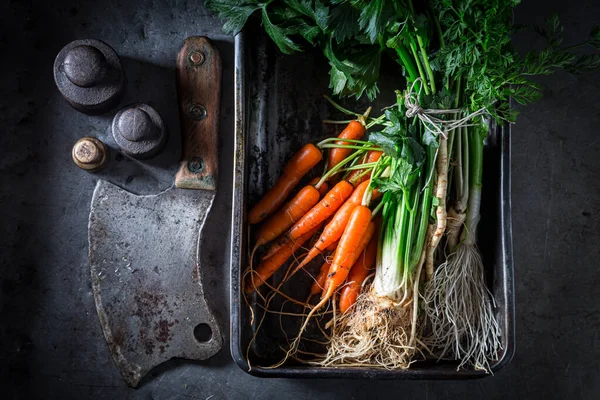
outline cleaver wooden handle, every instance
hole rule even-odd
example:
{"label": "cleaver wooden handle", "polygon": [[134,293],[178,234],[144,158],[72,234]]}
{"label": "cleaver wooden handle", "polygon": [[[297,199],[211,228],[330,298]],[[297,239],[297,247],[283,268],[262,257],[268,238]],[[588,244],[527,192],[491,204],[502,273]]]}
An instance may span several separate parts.
{"label": "cleaver wooden handle", "polygon": [[177,83],[183,146],[182,157],[178,171],[175,178],[175,186],[179,188],[192,189],[216,190],[218,174],[218,140],[221,82],[221,59],[218,51],[207,37],[194,36],[185,40],[177,58]]}

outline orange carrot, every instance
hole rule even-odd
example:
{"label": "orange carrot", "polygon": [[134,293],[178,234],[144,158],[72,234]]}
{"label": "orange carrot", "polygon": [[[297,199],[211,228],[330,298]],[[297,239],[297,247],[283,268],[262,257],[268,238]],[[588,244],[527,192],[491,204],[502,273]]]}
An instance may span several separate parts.
{"label": "orange carrot", "polygon": [[[362,241],[359,244],[358,248],[361,249],[359,258],[351,268],[352,269],[356,263],[360,262],[361,257],[368,246],[371,239],[372,239],[378,236],[375,233],[378,227],[377,223],[371,223],[367,229],[367,231],[363,237]],[[326,292],[329,284],[329,281],[324,285],[324,289]],[[376,257],[376,252],[375,255]]]}
{"label": "orange carrot", "polygon": [[[288,242],[288,237],[280,237],[277,242],[274,242],[266,251],[262,256],[263,260],[268,258],[274,254],[284,244]],[[305,213],[298,216],[292,223],[286,224],[285,228],[281,231],[277,230],[277,235],[268,241],[272,240],[278,236],[300,219]],[[328,185],[326,182],[322,182],[321,186],[318,190],[321,196],[327,193]],[[321,179],[318,177],[310,181],[308,185],[314,185]],[[276,214],[277,215],[281,212],[287,213],[285,207]],[[333,216],[330,216],[323,225],[326,225]],[[315,205],[318,200],[310,207]],[[258,244],[255,246],[258,247]],[[270,218],[274,218],[274,216]]]}
{"label": "orange carrot", "polygon": [[352,185],[346,181],[343,180],[338,183],[324,196],[322,200],[318,203],[293,226],[286,235],[289,240],[294,241],[308,231],[312,230],[316,226],[326,220],[329,216],[334,214],[352,193],[353,189]]}
{"label": "orange carrot", "polygon": [[381,196],[381,194],[377,188],[373,190],[371,196],[371,200],[375,200]]}
{"label": "orange carrot", "polygon": [[[267,243],[275,239],[289,228],[311,209],[328,190],[328,184],[324,181],[318,190],[314,186],[320,181],[320,177],[316,177],[311,180],[308,185],[299,191],[290,202],[286,204],[277,212],[263,222],[257,233],[255,246],[257,247]],[[267,258],[275,252],[271,250],[270,254],[265,254],[262,258]]]}
{"label": "orange carrot", "polygon": [[248,220],[250,224],[257,224],[274,212],[281,206],[289,194],[304,175],[318,163],[322,159],[322,155],[319,149],[313,144],[306,144],[300,151],[295,154],[285,166],[282,174],[274,185],[260,200],[252,209],[248,215]]}
{"label": "orange carrot", "polygon": [[358,205],[354,210],[341,237],[333,258],[326,282],[327,289],[321,299],[329,299],[332,295],[346,279],[351,268],[358,258],[375,232],[375,224],[371,219],[371,211],[367,206]]}
{"label": "orange carrot", "polygon": [[336,241],[330,244],[326,249],[326,250],[333,251],[336,249],[339,242],[339,240],[336,240]]}
{"label": "orange carrot", "polygon": [[[362,138],[366,131],[365,125],[357,120],[352,120],[346,127],[337,137],[344,139],[349,139],[358,140]],[[328,160],[327,168],[332,169],[336,165],[347,157],[352,151],[352,149],[344,148],[332,148],[329,153]],[[336,141],[335,144],[340,145],[349,145],[352,143],[341,141]]]}
{"label": "orange carrot", "polygon": [[276,238],[288,229],[311,209],[320,200],[320,193],[313,185],[307,185],[297,193],[295,197],[274,214],[265,220],[261,225],[257,233],[255,246],[260,246],[269,242]]}
{"label": "orange carrot", "polygon": [[289,274],[288,279],[307,264],[318,255],[327,249],[327,247],[339,239],[342,235],[354,208],[360,205],[364,194],[370,182],[366,181],[356,187],[348,200],[338,209],[333,218],[325,227],[318,240],[300,264]]}
{"label": "orange carrot", "polygon": [[[365,171],[363,169],[359,169],[351,172],[347,178],[350,183],[357,185],[366,180],[369,179],[369,173],[366,173],[359,178],[357,177]],[[383,153],[378,150],[371,150],[367,152],[367,156],[364,164],[370,163],[377,162]]]}
{"label": "orange carrot", "polygon": [[323,252],[326,248],[341,237],[352,212],[356,206],[360,205],[365,192],[370,182],[366,181],[357,186],[354,190],[352,194],[344,204],[338,210],[331,221],[325,227],[315,246],[319,252]]}
{"label": "orange carrot", "polygon": [[[338,202],[343,203],[343,200],[339,198],[339,194],[345,196],[344,199],[348,196],[346,192],[348,191],[352,191],[351,185],[345,181],[341,181],[322,199],[320,203],[315,206],[296,223],[285,236],[280,237],[277,241],[273,242],[262,256],[262,260],[269,258],[285,244],[295,239],[297,235],[303,234],[304,230],[309,228],[316,222],[322,223],[321,222],[323,215],[327,216],[324,223],[328,224],[333,219],[335,210],[339,207]],[[336,193],[337,188],[341,188],[341,193]],[[292,233],[295,229],[296,233]],[[289,236],[291,232],[293,236]],[[294,273],[298,271],[295,269]]]}
{"label": "orange carrot", "polygon": [[290,239],[286,236],[280,236],[277,240],[271,243],[271,244],[263,254],[262,256],[262,260],[264,260],[270,257],[278,251],[283,246],[290,242]]}
{"label": "orange carrot", "polygon": [[[328,192],[329,188],[329,184],[328,186],[327,182],[323,182],[319,188],[318,189],[320,196],[323,196]],[[320,181],[321,177],[314,177],[308,184],[314,186]]]}
{"label": "orange carrot", "polygon": [[251,294],[255,289],[259,287],[279,269],[293,254],[297,250],[318,230],[319,225],[312,230],[306,233],[293,242],[289,242],[284,245],[274,254],[269,258],[261,262],[250,275],[246,284],[245,290],[247,294]]}
{"label": "orange carrot", "polygon": [[348,276],[347,283],[342,290],[340,295],[339,306],[342,313],[346,312],[355,302],[361,290],[362,285],[366,278],[372,271],[375,265],[377,253],[378,238],[376,234],[373,234],[367,246],[359,258],[352,267]]}
{"label": "orange carrot", "polygon": [[331,263],[331,261],[325,261],[321,267],[318,275],[312,285],[311,290],[311,295],[315,295],[321,292],[323,289]]}
{"label": "orange carrot", "polygon": [[374,234],[375,230],[375,224],[371,219],[372,213],[368,207],[360,205],[355,208],[345,229],[334,255],[325,283],[325,288],[320,301],[314,306],[305,319],[296,338],[291,345],[291,349],[296,349],[300,342],[302,333],[306,328],[310,320],[315,314],[319,310],[329,301],[333,294],[346,279],[350,269],[364,249],[367,243]]}

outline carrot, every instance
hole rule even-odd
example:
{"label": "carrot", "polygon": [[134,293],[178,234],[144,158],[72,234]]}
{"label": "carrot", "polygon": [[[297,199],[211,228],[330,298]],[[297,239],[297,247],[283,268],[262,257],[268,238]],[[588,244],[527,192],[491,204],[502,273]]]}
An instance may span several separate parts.
{"label": "carrot", "polygon": [[341,291],[339,302],[340,311],[343,313],[351,307],[355,302],[361,290],[362,284],[374,268],[377,254],[378,236],[373,234],[367,246],[359,258],[352,267],[348,276],[348,282]]}
{"label": "carrot", "polygon": [[251,294],[255,289],[259,287],[279,269],[293,254],[297,250],[318,230],[319,225],[312,230],[306,233],[293,242],[289,242],[284,245],[274,254],[269,258],[261,262],[251,273],[246,284],[245,290],[247,294]]}
{"label": "carrot", "polygon": [[373,190],[371,196],[371,200],[375,200],[381,196],[381,194],[377,188]]}
{"label": "carrot", "polygon": [[318,203],[293,226],[286,235],[287,239],[293,241],[312,229],[327,219],[329,216],[334,214],[352,193],[353,189],[352,185],[346,181],[343,180],[338,183],[324,196],[322,200]]}
{"label": "carrot", "polygon": [[324,306],[347,277],[350,269],[364,249],[367,243],[374,234],[375,230],[375,224],[371,219],[372,213],[368,207],[360,205],[355,208],[345,229],[334,255],[325,283],[325,289],[319,302],[314,306],[305,319],[300,329],[298,334],[290,346],[291,351],[295,350],[299,344],[303,333],[314,314]]}
{"label": "carrot", "polygon": [[[334,216],[333,214],[339,206],[348,197],[348,193],[352,191],[352,187],[347,181],[341,181],[328,192],[327,195],[295,224],[286,235],[281,237],[269,247],[262,257],[263,260],[269,258],[285,244],[296,239],[298,235],[302,235],[306,229],[310,229],[316,222],[320,224],[325,216],[325,222],[332,220]],[[295,269],[293,273],[298,272]]]}
{"label": "carrot", "polygon": [[[325,281],[326,277],[329,272],[329,269],[332,261],[329,256],[325,261],[325,262],[321,267],[319,274],[316,279],[311,288],[311,296],[320,293],[325,287]],[[329,246],[328,246],[326,250],[331,251],[335,251],[340,240],[337,240]]]}
{"label": "carrot", "polygon": [[[328,190],[328,184],[324,181],[318,190],[314,187],[319,181],[321,177],[316,177],[309,182],[309,184],[299,191],[290,202],[286,204],[276,213],[264,221],[257,233],[255,246],[257,247],[272,241],[284,232],[296,222],[311,209]],[[268,259],[268,256],[263,257]]]}
{"label": "carrot", "polygon": [[289,238],[286,236],[280,236],[276,241],[272,242],[270,246],[267,249],[262,255],[262,260],[267,260],[265,259],[269,258],[285,245],[290,242]]}
{"label": "carrot", "polygon": [[326,249],[326,250],[333,251],[336,249],[339,242],[339,240],[336,240],[336,241],[329,245]]}
{"label": "carrot", "polygon": [[[355,185],[357,185],[363,182],[369,178],[369,174],[367,173],[363,174],[360,178],[358,176],[365,171],[363,170],[359,169],[351,172],[347,178],[348,181]],[[368,154],[364,163],[368,163],[377,162],[383,153],[378,150],[371,150],[366,153]]]}
{"label": "carrot", "polygon": [[[329,184],[328,186],[327,182],[322,182],[321,186],[318,189],[320,196],[323,196],[328,192],[329,188]],[[314,177],[308,184],[314,186],[320,181],[321,177]]]}
{"label": "carrot", "polygon": [[[358,140],[362,138],[366,131],[365,125],[357,120],[352,120],[346,127],[338,136],[339,138],[346,139]],[[327,168],[332,169],[336,165],[347,157],[351,153],[352,149],[344,148],[332,148],[329,153]],[[342,141],[336,141],[335,144],[340,145],[349,145],[350,143]]]}
{"label": "carrot", "polygon": [[[363,239],[359,244],[357,252],[358,254],[362,255],[371,238],[375,236],[375,232],[377,229],[377,225],[371,222],[368,227]],[[331,281],[327,280],[323,288],[325,292],[327,291]],[[333,272],[330,266],[329,273]],[[357,260],[355,263],[359,261]],[[353,265],[350,269],[355,265]]]}
{"label": "carrot", "polygon": [[260,246],[269,242],[276,238],[288,229],[311,209],[320,200],[320,192],[313,185],[307,185],[297,193],[295,197],[278,211],[264,221],[257,232],[255,246]]}
{"label": "carrot", "polygon": [[327,247],[339,239],[342,235],[354,208],[361,204],[365,192],[370,182],[366,181],[356,187],[350,197],[338,210],[331,221],[325,227],[318,240],[300,264],[289,274],[288,279],[307,264],[318,255],[327,249]]}
{"label": "carrot", "polygon": [[333,218],[324,229],[315,246],[319,252],[323,252],[326,248],[341,237],[352,212],[356,206],[360,205],[365,192],[370,182],[366,181],[357,186],[348,200],[338,209]]}
{"label": "carrot", "polygon": [[349,220],[335,252],[326,282],[327,289],[321,300],[330,298],[335,290],[345,281],[352,266],[356,261],[374,233],[375,229],[375,224],[371,219],[371,211],[368,207],[360,205],[355,208]]}
{"label": "carrot", "polygon": [[311,296],[319,293],[323,290],[326,279],[330,268],[331,262],[326,260],[321,267],[318,275],[312,285],[311,290]]}
{"label": "carrot", "polygon": [[313,144],[308,144],[295,154],[285,166],[282,174],[277,181],[251,210],[248,216],[248,220],[250,224],[256,224],[260,222],[280,207],[294,187],[295,187],[302,177],[322,159],[322,155],[319,149]]}
{"label": "carrot", "polygon": [[[299,212],[294,214],[293,218],[290,217],[290,210],[286,210],[287,204],[276,214],[269,218],[270,219],[278,215],[280,219],[286,221],[285,226],[282,221],[281,225],[274,225],[279,228],[269,234],[268,240],[262,243],[258,243],[261,237],[258,233],[257,235],[257,243],[255,246],[256,249],[259,245],[265,244],[274,239],[300,219],[308,210],[302,213]],[[263,260],[268,258],[274,254],[282,245],[288,242],[287,237],[281,237],[278,241],[272,244],[262,256]],[[318,190],[321,196],[327,193],[328,185],[325,181]],[[321,179],[317,177],[310,181],[308,185],[314,185]],[[319,199],[318,199],[312,203],[311,207],[317,203]],[[334,216],[332,216],[324,222],[326,226],[328,220],[329,220]],[[268,220],[263,223],[266,224]],[[279,215],[282,213],[285,215]]]}

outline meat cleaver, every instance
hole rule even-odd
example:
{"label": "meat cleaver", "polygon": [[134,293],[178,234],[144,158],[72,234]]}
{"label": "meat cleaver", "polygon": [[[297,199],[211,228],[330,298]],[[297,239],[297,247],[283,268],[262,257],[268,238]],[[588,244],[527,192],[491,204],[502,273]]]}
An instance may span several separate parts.
{"label": "meat cleaver", "polygon": [[203,360],[213,356],[222,346],[222,337],[217,323],[204,298],[199,260],[203,226],[216,194],[218,166],[218,132],[221,78],[221,60],[217,50],[206,37],[191,37],[185,40],[177,59],[177,81],[183,146],[182,159],[174,180],[174,187],[156,195],[140,196],[130,193],[104,180],[99,180],[94,191],[89,220],[89,255],[93,292],[100,323],[113,358],[127,384],[136,387],[144,375],[159,364],[172,358]]}

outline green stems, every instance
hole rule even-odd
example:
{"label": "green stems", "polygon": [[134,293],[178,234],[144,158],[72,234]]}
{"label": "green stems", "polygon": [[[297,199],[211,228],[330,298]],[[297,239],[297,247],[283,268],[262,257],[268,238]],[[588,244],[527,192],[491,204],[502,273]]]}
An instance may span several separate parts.
{"label": "green stems", "polygon": [[383,175],[388,167],[392,161],[391,158],[384,155],[376,162],[375,166],[371,169],[370,173],[369,184],[365,192],[361,201],[361,204],[365,206],[369,206],[372,197],[373,187],[373,182],[378,178]]}
{"label": "green stems", "polygon": [[372,119],[368,124],[367,122],[366,128],[367,130],[371,128],[373,126],[377,124],[381,124],[386,126],[390,126],[387,124],[381,122],[386,118],[385,114],[382,114],[382,115],[376,118],[372,118]]}
{"label": "green stems", "polygon": [[339,141],[368,146],[372,146],[372,143],[367,141],[362,140],[352,139],[334,137],[330,137],[325,139],[320,142],[319,142],[315,145],[320,148],[322,146],[327,144],[331,142],[337,142]]}
{"label": "green stems", "polygon": [[410,47],[418,69],[421,80],[423,83],[423,88],[427,96],[429,93],[429,89],[427,83],[427,79],[424,72],[416,50],[416,44],[412,41]]}
{"label": "green stems", "polygon": [[344,159],[335,166],[325,173],[319,181],[314,187],[318,188],[333,175],[339,172],[343,167],[345,165],[364,153],[369,147],[362,147],[358,149],[360,149]]}
{"label": "green stems", "polygon": [[473,245],[476,243],[476,231],[480,216],[483,164],[483,141],[476,129],[472,129],[469,136],[470,147],[469,151],[470,155],[469,171],[470,175],[470,184],[468,206],[467,211],[466,228],[463,233],[464,237],[464,244]]}
{"label": "green stems", "polygon": [[379,204],[373,209],[371,219],[375,218],[379,212],[380,212],[384,205],[384,203],[383,202],[379,202]]}
{"label": "green stems", "polygon": [[398,231],[400,213],[399,201],[398,196],[394,193],[390,192],[386,192],[382,200],[383,205],[382,216],[382,224],[379,245],[374,283],[375,294],[382,297],[387,296],[394,297],[400,286],[402,278],[402,272],[401,267],[398,262],[399,258],[398,255],[400,234]]}
{"label": "green stems", "polygon": [[411,82],[416,80],[419,76],[416,67],[413,62],[408,52],[404,46],[400,45],[395,48],[396,51],[399,56],[402,63],[408,72],[409,76]]}
{"label": "green stems", "polygon": [[425,173],[422,178],[423,184],[425,185],[422,190],[422,197],[420,211],[420,216],[418,225],[417,238],[414,246],[412,249],[412,256],[409,264],[411,269],[414,269],[419,261],[425,241],[428,227],[432,203],[432,187],[431,183],[435,168],[435,156],[436,150],[430,146],[427,146],[427,164]]}
{"label": "green stems", "polygon": [[469,136],[469,131],[468,127],[461,127],[462,145],[462,154],[461,167],[460,167],[463,171],[463,178],[464,180],[462,190],[462,195],[460,199],[460,203],[463,208],[462,210],[456,210],[462,212],[467,205],[469,197],[470,187],[469,183],[471,174],[469,170],[470,166],[470,161],[469,163],[470,156],[469,151],[471,139]]}
{"label": "green stems", "polygon": [[463,137],[461,133],[462,129],[463,128],[459,128],[454,131],[454,143],[455,147],[453,153],[453,159],[458,161],[459,165],[454,168],[454,179],[456,199],[458,200],[462,199],[464,186],[463,176],[464,178],[463,172],[468,172],[462,162],[463,158],[462,153],[462,141]]}
{"label": "green stems", "polygon": [[[416,216],[419,210],[417,205],[421,188],[417,182],[402,190],[385,192],[381,204],[383,204],[381,236],[374,286],[376,293],[380,296],[386,296],[398,301],[407,295],[406,286],[410,280],[410,263],[416,228]],[[384,164],[389,160],[390,175],[394,175],[398,163],[389,157],[385,157],[386,159],[381,167],[374,170],[372,179],[375,179],[376,170],[380,171],[380,177],[388,168]]]}
{"label": "green stems", "polygon": [[434,22],[434,23],[440,44],[440,48],[442,48],[445,46],[445,42],[439,20],[434,12],[433,11],[432,13],[430,8],[428,8],[428,15]]}
{"label": "green stems", "polygon": [[[436,94],[436,86],[433,71],[431,68],[422,35],[418,34],[418,31],[415,29],[417,41],[422,60],[419,57],[417,53],[416,45],[413,38],[410,46],[422,80],[424,85],[425,94],[429,94],[430,90],[432,94]],[[411,0],[408,0],[407,4],[411,14],[412,19],[414,20],[415,14],[414,7]],[[423,69],[427,73],[428,79],[426,79]],[[443,38],[440,32],[441,43],[443,43]],[[421,61],[423,64],[424,68],[421,65]],[[438,27],[439,29],[439,22]]]}
{"label": "green stems", "polygon": [[370,170],[376,166],[377,164],[376,162],[372,162],[370,163],[365,163],[353,165],[349,167],[343,169],[340,171],[352,171],[357,170],[368,169],[369,171],[365,171],[363,175],[370,172]]}
{"label": "green stems", "polygon": [[408,238],[407,231],[408,223],[410,216],[410,212],[407,208],[408,206],[409,200],[406,195],[403,194],[401,197],[400,206],[398,212],[399,217],[398,222],[396,228],[399,232],[399,239],[397,244],[398,248],[398,255],[397,264],[402,272],[407,266],[404,262],[406,254],[409,250],[406,245]]}
{"label": "green stems", "polygon": [[[404,259],[404,265],[406,270],[413,270],[412,258],[414,258],[413,247],[413,239],[415,235],[415,230],[420,228],[419,224],[415,227],[419,211],[417,207],[420,195],[419,187],[416,187],[414,191],[409,192],[404,196],[408,198],[408,204],[413,196],[412,203],[408,208],[409,213],[409,217],[407,231],[406,235],[407,237],[407,245],[405,250]],[[426,226],[425,229],[426,232]]]}
{"label": "green stems", "polygon": [[429,86],[430,84],[432,94],[436,94],[436,88],[434,76],[428,58],[422,37],[418,34],[417,39],[423,60],[423,62],[429,78]]}
{"label": "green stems", "polygon": [[477,129],[469,129],[470,154],[471,160],[470,159],[471,182],[471,186],[481,187],[482,183],[483,165],[483,140]]}
{"label": "green stems", "polygon": [[321,121],[325,124],[331,124],[346,125],[353,121],[354,120],[326,120],[328,119]]}
{"label": "green stems", "polygon": [[[361,150],[377,150],[381,151],[381,149],[376,147],[365,146],[357,145],[353,145],[333,144],[323,144],[317,147],[321,148],[319,149],[338,148],[352,149]],[[345,139],[338,139],[341,141],[348,141]]]}
{"label": "green stems", "polygon": [[352,115],[358,117],[363,115],[347,109],[343,107],[334,101],[329,97],[329,96],[325,95],[323,97],[338,110],[343,113],[348,115]]}

